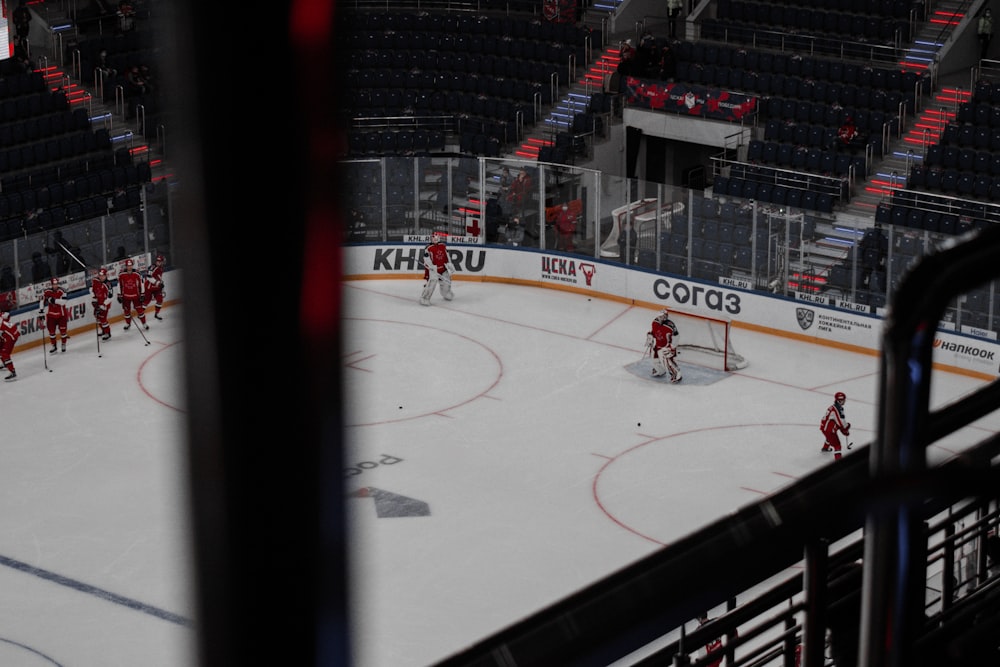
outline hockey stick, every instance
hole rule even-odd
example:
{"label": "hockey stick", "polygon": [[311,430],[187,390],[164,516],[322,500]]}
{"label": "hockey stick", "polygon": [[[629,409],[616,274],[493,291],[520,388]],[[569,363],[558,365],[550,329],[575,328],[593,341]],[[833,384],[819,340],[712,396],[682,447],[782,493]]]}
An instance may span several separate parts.
{"label": "hockey stick", "polygon": [[102,357],[101,346],[101,327],[99,322],[95,322],[95,331],[97,342],[97,349],[98,357],[100,358]]}
{"label": "hockey stick", "polygon": [[145,335],[142,329],[143,325],[142,324],[137,317],[135,320],[136,329],[140,334],[144,341],[146,346],[150,346],[150,341]]}
{"label": "hockey stick", "polygon": [[848,450],[849,450],[853,447],[854,443],[853,442],[849,442],[846,448]]}
{"label": "hockey stick", "polygon": [[54,244],[59,247],[64,253],[79,264],[85,270],[89,268],[86,264],[70,251],[71,250],[58,241]]}
{"label": "hockey stick", "polygon": [[[45,369],[49,372],[52,372],[52,369],[48,366],[47,359],[47,348],[48,342],[45,335],[46,331],[43,323],[40,327],[40,332],[42,340],[43,354],[43,361]],[[44,322],[43,316],[39,316],[39,321]]]}

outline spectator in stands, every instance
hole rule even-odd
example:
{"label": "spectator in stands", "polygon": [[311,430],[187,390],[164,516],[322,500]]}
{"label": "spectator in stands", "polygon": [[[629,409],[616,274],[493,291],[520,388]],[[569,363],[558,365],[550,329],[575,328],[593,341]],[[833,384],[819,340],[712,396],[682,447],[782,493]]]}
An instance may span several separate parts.
{"label": "spectator in stands", "polygon": [[111,210],[118,212],[127,210],[129,208],[128,201],[128,194],[126,189],[124,186],[118,185],[115,189],[111,199]]}
{"label": "spectator in stands", "polygon": [[132,97],[135,96],[142,96],[148,92],[147,83],[140,70],[140,66],[134,65],[127,70],[126,75],[126,96]]}
{"label": "spectator in stands", "polygon": [[12,17],[15,29],[16,40],[27,50],[28,41],[32,16],[31,12],[26,4],[26,0],[19,0],[18,6],[14,10]]}
{"label": "spectator in stands", "polygon": [[852,116],[847,116],[843,124],[838,131],[838,138],[841,148],[846,149],[852,148],[858,137],[858,132]]}
{"label": "spectator in stands", "polygon": [[623,76],[634,76],[638,74],[636,66],[638,61],[637,52],[631,39],[627,39],[621,44],[620,55],[620,60],[616,70]]}
{"label": "spectator in stands", "polygon": [[555,221],[555,225],[558,237],[557,249],[571,252],[575,250],[574,239],[574,235],[576,231],[577,221],[576,215],[570,211],[567,204],[563,204],[561,210],[557,216]]}
{"label": "spectator in stands", "polygon": [[154,93],[157,88],[157,83],[152,70],[147,64],[141,63],[139,66],[139,71],[145,93]]}
{"label": "spectator in stands", "polygon": [[61,276],[70,272],[74,265],[72,255],[76,255],[80,252],[79,248],[72,248],[69,243],[63,236],[61,229],[54,232],[51,246],[44,247],[46,254],[55,256],[56,275]]}
{"label": "spectator in stands", "polygon": [[658,63],[658,54],[656,42],[654,35],[647,30],[641,37],[637,53],[638,63],[638,70],[644,76],[655,76]]}
{"label": "spectator in stands", "polygon": [[676,71],[677,63],[676,56],[669,45],[666,45],[661,48],[658,65],[659,69],[658,78],[664,81],[672,82],[676,75]]}
{"label": "spectator in stands", "polygon": [[509,209],[512,214],[523,217],[525,204],[529,198],[532,187],[532,178],[528,175],[526,167],[522,167],[517,176],[512,183],[507,197],[510,207]]}
{"label": "spectator in stands", "polygon": [[116,68],[112,67],[108,59],[107,50],[103,49],[99,53],[95,65],[95,71],[99,71],[101,76],[102,81],[109,81],[115,77],[118,73]]}
{"label": "spectator in stands", "polygon": [[120,0],[117,10],[118,24],[119,32],[123,34],[130,32],[135,29],[135,8],[133,4],[130,0]]}
{"label": "spectator in stands", "polygon": [[677,25],[681,12],[683,4],[683,0],[667,0],[668,25],[669,33],[669,37],[674,40],[677,36]]}
{"label": "spectator in stands", "polygon": [[9,266],[4,266],[0,271],[0,292],[8,292],[16,288],[16,278],[11,267]]}
{"label": "spectator in stands", "polygon": [[633,264],[636,253],[638,241],[638,236],[634,226],[627,221],[623,221],[622,226],[618,237],[619,255],[620,261],[626,264]]}
{"label": "spectator in stands", "polygon": [[349,212],[348,217],[348,242],[364,242],[367,237],[367,227],[365,215],[356,207],[352,207]]}
{"label": "spectator in stands", "polygon": [[508,166],[504,166],[499,179],[499,195],[502,200],[512,185],[513,179]]}
{"label": "spectator in stands", "polygon": [[21,43],[19,40],[15,40],[13,54],[11,60],[11,65],[8,70],[18,74],[31,73],[34,69],[34,65],[28,54],[26,45]]}
{"label": "spectator in stands", "polygon": [[32,255],[32,282],[37,284],[42,283],[51,278],[52,274],[51,268],[47,260],[43,257],[41,252],[35,251]]}
{"label": "spectator in stands", "polygon": [[507,227],[507,242],[514,246],[519,246],[523,244],[525,230],[520,217],[515,215],[511,220]]}
{"label": "spectator in stands", "polygon": [[993,22],[991,10],[988,6],[978,20],[977,33],[980,44],[980,58],[983,59],[987,58],[988,50],[992,38],[993,26]]}
{"label": "spectator in stands", "polygon": [[505,218],[498,196],[494,195],[487,202],[485,209],[486,243],[497,243],[499,240],[499,235],[501,227],[505,227]]}

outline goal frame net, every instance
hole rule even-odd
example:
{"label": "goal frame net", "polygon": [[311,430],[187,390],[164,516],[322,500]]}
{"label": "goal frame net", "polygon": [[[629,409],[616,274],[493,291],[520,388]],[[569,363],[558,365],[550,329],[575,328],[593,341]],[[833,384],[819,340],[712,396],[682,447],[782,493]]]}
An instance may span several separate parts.
{"label": "goal frame net", "polygon": [[748,366],[748,360],[734,348],[732,337],[732,324],[730,319],[676,311],[668,309],[670,319],[675,323],[678,329],[678,336],[673,340],[681,359],[704,366],[721,370],[732,371],[743,369]]}

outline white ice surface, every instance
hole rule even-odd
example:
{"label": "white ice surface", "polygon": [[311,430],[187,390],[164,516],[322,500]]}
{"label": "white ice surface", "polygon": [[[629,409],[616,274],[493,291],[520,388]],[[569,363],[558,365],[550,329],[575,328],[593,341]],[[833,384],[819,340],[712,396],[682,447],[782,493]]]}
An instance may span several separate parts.
{"label": "white ice surface", "polygon": [[68,667],[171,667],[194,665],[193,597],[190,588],[190,528],[186,483],[185,407],[178,370],[182,368],[181,307],[164,309],[163,322],[149,318],[148,347],[137,330],[123,331],[121,322],[113,324],[113,339],[101,343],[101,358],[93,328],[71,336],[66,353],[46,354],[38,347],[13,354],[18,380],[0,384],[0,592],[0,666],[19,667],[62,665]]}
{"label": "white ice surface", "polygon": [[[355,664],[367,667],[405,667],[431,664],[683,536],[789,484],[833,459],[820,453],[819,422],[835,391],[845,391],[853,442],[867,443],[876,425],[879,358],[733,328],[734,347],[749,360],[749,367],[708,385],[656,383],[626,370],[641,357],[648,325],[656,312],[607,300],[539,288],[457,281],[454,302],[435,296],[432,307],[419,306],[419,280],[345,282],[348,478]],[[973,390],[981,381],[939,372],[932,383],[933,402],[938,405]],[[428,503],[427,515],[379,517],[376,494]],[[931,456],[942,459],[997,425],[987,423],[950,438],[947,447],[933,447]]]}

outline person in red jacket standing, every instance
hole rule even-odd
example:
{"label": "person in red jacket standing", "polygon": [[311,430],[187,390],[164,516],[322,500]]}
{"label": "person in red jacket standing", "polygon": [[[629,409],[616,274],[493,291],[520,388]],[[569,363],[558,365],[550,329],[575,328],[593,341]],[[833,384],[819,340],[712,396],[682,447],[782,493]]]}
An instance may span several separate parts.
{"label": "person in red jacket standing", "polygon": [[834,452],[835,461],[842,457],[839,433],[849,436],[851,423],[845,421],[844,405],[846,401],[846,395],[842,392],[836,392],[835,401],[827,410],[821,422],[820,428],[826,438],[822,448],[822,452]]}
{"label": "person in red jacket standing", "polygon": [[57,328],[61,342],[61,351],[66,352],[68,332],[69,309],[66,299],[66,294],[60,285],[58,278],[53,277],[50,281],[50,285],[45,290],[39,302],[39,315],[44,315],[46,326],[51,347],[50,353],[57,353]]}
{"label": "person in red jacket standing", "polygon": [[561,209],[555,221],[555,225],[559,242],[556,249],[573,252],[575,249],[573,238],[576,231],[577,221],[576,215],[570,211],[568,204],[563,204]]}
{"label": "person in red jacket standing", "polygon": [[152,303],[154,306],[154,318],[158,320],[163,319],[160,315],[165,296],[165,291],[163,279],[165,258],[162,254],[158,254],[155,259],[154,265],[147,270],[144,288],[144,306],[148,307]]}
{"label": "person in red jacket standing", "polygon": [[91,303],[102,340],[107,340],[111,338],[111,332],[108,317],[112,303],[113,290],[111,284],[107,281],[108,273],[106,268],[101,268],[90,284]]}
{"label": "person in red jacket standing", "polygon": [[4,379],[7,381],[15,380],[17,376],[11,356],[14,347],[17,341],[20,336],[20,332],[16,325],[10,321],[10,312],[4,311],[0,316],[0,363],[10,372]]}
{"label": "person in red jacket standing", "polygon": [[132,322],[132,311],[135,310],[136,315],[144,329],[149,329],[145,316],[145,311],[143,303],[142,284],[143,280],[141,275],[135,270],[133,259],[126,259],[124,265],[124,271],[118,275],[118,300],[122,306],[125,323],[124,330],[129,330]]}

